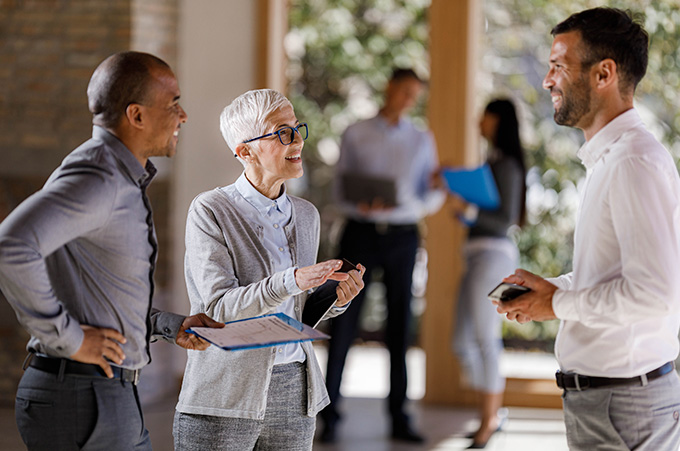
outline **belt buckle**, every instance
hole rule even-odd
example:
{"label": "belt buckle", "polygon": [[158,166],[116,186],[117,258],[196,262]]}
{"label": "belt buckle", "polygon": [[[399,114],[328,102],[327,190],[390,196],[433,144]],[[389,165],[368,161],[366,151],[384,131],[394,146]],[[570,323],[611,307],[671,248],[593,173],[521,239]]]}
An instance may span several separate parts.
{"label": "belt buckle", "polygon": [[125,369],[121,369],[121,380],[125,382],[130,382],[134,384],[134,385],[138,385],[139,380],[141,371],[139,369],[133,370]]}
{"label": "belt buckle", "polygon": [[[557,370],[556,375],[557,386],[565,390],[574,389],[572,390],[581,391],[590,388],[590,382],[589,378],[584,376],[585,383],[581,384],[580,374],[576,373],[565,373]],[[574,383],[574,388],[572,388],[566,383],[572,379],[573,379]]]}
{"label": "belt buckle", "polygon": [[576,388],[577,391],[581,391],[590,388],[590,381],[589,377],[585,376],[584,375],[584,379],[586,383],[583,386],[580,381],[580,375],[576,373],[573,374]]}

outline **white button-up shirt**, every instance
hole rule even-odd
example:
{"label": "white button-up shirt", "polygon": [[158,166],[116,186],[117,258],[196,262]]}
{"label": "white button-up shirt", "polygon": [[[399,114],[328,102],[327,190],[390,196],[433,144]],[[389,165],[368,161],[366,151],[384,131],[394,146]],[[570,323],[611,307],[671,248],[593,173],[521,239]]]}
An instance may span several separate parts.
{"label": "white button-up shirt", "polygon": [[574,239],[573,272],[550,281],[559,287],[553,298],[553,308],[557,317],[562,320],[556,344],[556,355],[562,370],[593,376],[616,377],[631,377],[648,372],[678,357],[678,332],[680,324],[680,180],[673,160],[669,153],[645,128],[636,110],[631,109],[615,118],[582,146],[577,154],[588,170],[581,194]]}
{"label": "white button-up shirt", "polygon": [[[340,156],[335,170],[334,199],[338,208],[348,217],[356,220],[399,225],[414,224],[427,215],[432,214],[440,209],[446,198],[445,191],[431,188],[432,173],[438,169],[438,160],[434,139],[430,132],[418,129],[408,118],[402,117],[396,125],[391,125],[381,114],[376,117],[356,123],[347,128],[342,137]],[[346,200],[342,188],[342,175],[347,173],[360,174],[395,180],[397,190],[397,205],[393,208],[367,213],[360,211],[357,205]]]}

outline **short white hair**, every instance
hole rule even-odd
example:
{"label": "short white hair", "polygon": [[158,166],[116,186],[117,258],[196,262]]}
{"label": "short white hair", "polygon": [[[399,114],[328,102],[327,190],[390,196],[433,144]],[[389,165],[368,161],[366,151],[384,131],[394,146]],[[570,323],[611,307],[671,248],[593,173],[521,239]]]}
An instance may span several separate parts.
{"label": "short white hair", "polygon": [[[248,91],[234,99],[229,105],[225,107],[220,115],[220,130],[227,144],[235,155],[237,146],[247,140],[266,134],[268,125],[267,120],[270,115],[280,109],[292,105],[288,99],[278,91],[270,89],[261,89]],[[245,165],[245,161],[239,160]],[[256,145],[257,141],[251,143]]]}

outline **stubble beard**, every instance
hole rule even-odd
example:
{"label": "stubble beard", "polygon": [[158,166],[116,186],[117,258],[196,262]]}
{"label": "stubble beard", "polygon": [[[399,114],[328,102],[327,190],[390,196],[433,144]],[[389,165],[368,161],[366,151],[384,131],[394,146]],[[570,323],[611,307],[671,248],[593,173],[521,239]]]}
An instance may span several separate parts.
{"label": "stubble beard", "polygon": [[591,111],[591,90],[585,77],[580,77],[579,80],[570,87],[569,92],[573,93],[568,96],[562,90],[562,105],[560,109],[555,111],[554,115],[554,119],[557,124],[571,127],[576,126],[581,119]]}

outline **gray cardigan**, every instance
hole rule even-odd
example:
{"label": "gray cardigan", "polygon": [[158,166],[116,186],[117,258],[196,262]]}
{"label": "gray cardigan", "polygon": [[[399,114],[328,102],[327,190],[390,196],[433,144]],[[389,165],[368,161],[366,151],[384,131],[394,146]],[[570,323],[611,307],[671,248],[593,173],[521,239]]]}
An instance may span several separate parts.
{"label": "gray cardigan", "polygon": [[[272,273],[270,257],[263,245],[261,227],[248,222],[241,213],[245,208],[252,208],[233,185],[203,193],[195,198],[189,209],[186,232],[185,276],[192,314],[203,312],[218,321],[231,321],[271,313],[289,297],[283,283],[283,272]],[[207,351],[188,351],[188,358],[178,404],[176,410],[183,413],[254,419],[264,419],[267,393],[275,357],[275,347],[228,352],[211,345]],[[294,265],[300,267],[316,264],[320,230],[319,214],[312,203],[289,195],[292,205],[291,223],[285,227]],[[329,403],[323,377],[311,343],[306,341],[302,346],[306,355],[308,393],[307,400],[307,415],[314,416]],[[309,292],[295,296],[295,313],[299,321]],[[328,318],[339,314],[331,309]]]}

